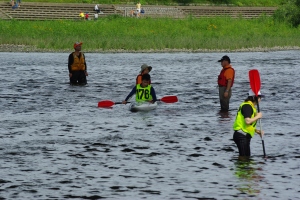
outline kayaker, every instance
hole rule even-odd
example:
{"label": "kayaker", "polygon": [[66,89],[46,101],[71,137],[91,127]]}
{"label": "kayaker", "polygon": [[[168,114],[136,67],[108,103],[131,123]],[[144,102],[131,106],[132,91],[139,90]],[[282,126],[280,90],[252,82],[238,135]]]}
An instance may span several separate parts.
{"label": "kayaker", "polygon": [[[152,69],[152,67],[147,65],[148,64],[144,64],[141,66],[141,70],[139,75],[137,76],[136,80],[136,84],[141,84],[142,80],[142,75],[144,74],[148,74]],[[149,84],[151,84],[151,79],[150,82]]]}
{"label": "kayaker", "polygon": [[262,138],[264,132],[257,129],[256,128],[257,120],[261,118],[262,118],[262,113],[256,111],[255,105],[261,101],[262,96],[260,90],[258,93],[258,97],[255,97],[255,96],[254,92],[250,89],[248,96],[248,98],[240,105],[233,127],[234,130],[233,139],[237,146],[239,151],[239,155],[242,156],[249,156],[251,155],[250,148],[250,142],[255,133],[259,134]]}
{"label": "kayaker", "polygon": [[132,90],[123,102],[121,103],[126,104],[129,98],[130,99],[135,93],[136,95],[136,102],[148,102],[155,103],[157,100],[155,90],[150,84],[150,82],[151,78],[149,74],[143,74],[142,77],[142,83],[135,86],[134,86]]}
{"label": "kayaker", "polygon": [[230,63],[231,63],[230,58],[226,55],[219,60],[217,61],[220,62],[221,62],[222,69],[218,77],[219,95],[220,104],[221,108],[221,111],[226,111],[226,113],[229,109],[229,102],[232,94],[232,90],[231,89],[234,83],[235,71],[232,67]]}
{"label": "kayaker", "polygon": [[75,44],[74,42],[74,47],[75,51],[70,54],[68,60],[68,66],[70,82],[71,85],[83,85],[87,84],[86,76],[88,76],[86,63],[85,59],[85,55],[81,52],[81,48],[82,42],[76,42]]}

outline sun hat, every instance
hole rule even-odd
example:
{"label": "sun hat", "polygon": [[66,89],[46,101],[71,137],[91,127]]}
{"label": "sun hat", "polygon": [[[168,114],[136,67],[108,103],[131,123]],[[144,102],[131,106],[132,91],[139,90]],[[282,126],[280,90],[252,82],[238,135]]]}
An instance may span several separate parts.
{"label": "sun hat", "polygon": [[226,55],[225,55],[219,60],[217,61],[220,62],[221,62],[225,60],[229,62],[230,63],[231,62],[229,57]]}
{"label": "sun hat", "polygon": [[74,48],[76,48],[78,46],[82,45],[84,43],[80,42],[76,42],[75,44],[74,42]]}
{"label": "sun hat", "polygon": [[144,64],[141,66],[141,69],[140,73],[142,73],[147,67],[150,73],[151,69],[152,71],[152,67],[147,65],[148,64]]}
{"label": "sun hat", "polygon": [[[256,96],[254,92],[253,92],[251,88],[248,93],[248,96]],[[258,96],[264,97],[265,96],[261,94],[260,89],[258,92]]]}

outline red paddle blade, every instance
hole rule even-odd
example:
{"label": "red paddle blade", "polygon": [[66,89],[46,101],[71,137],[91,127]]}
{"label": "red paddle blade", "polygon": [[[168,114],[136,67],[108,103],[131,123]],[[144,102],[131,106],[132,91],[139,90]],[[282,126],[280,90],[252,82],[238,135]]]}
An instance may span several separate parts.
{"label": "red paddle blade", "polygon": [[257,69],[254,69],[249,71],[249,76],[250,86],[252,90],[255,94],[257,96],[258,96],[258,92],[260,91],[261,84],[260,77],[259,73]]}
{"label": "red paddle blade", "polygon": [[162,98],[159,100],[165,103],[174,103],[178,101],[178,100],[177,96],[166,96]]}
{"label": "red paddle blade", "polygon": [[98,102],[98,107],[110,107],[114,105],[115,103],[113,101],[107,100],[102,101]]}

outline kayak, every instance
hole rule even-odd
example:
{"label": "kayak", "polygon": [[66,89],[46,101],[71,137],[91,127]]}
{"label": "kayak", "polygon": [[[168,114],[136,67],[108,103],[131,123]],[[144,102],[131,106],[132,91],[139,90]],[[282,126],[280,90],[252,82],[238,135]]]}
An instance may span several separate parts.
{"label": "kayak", "polygon": [[152,103],[145,102],[141,103],[134,102],[130,104],[129,109],[129,110],[133,112],[142,111],[148,111],[156,109],[158,104],[156,103],[158,102]]}

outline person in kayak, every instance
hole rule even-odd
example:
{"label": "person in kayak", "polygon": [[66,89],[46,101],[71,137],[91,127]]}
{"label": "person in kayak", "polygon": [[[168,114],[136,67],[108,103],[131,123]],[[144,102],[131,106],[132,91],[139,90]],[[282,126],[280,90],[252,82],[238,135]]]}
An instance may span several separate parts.
{"label": "person in kayak", "polygon": [[248,96],[248,98],[240,105],[233,127],[234,130],[233,139],[237,146],[239,151],[239,155],[242,156],[249,156],[251,155],[250,146],[250,142],[255,133],[259,134],[262,137],[264,133],[263,131],[259,130],[256,129],[256,124],[258,119],[262,118],[262,113],[256,111],[255,105],[261,101],[262,96],[260,90],[258,93],[258,97],[255,97],[255,96],[254,92],[250,89]]}
{"label": "person in kayak", "polygon": [[136,95],[136,102],[148,102],[155,103],[157,100],[155,90],[151,85],[150,82],[151,78],[149,74],[143,74],[142,76],[142,80],[141,84],[136,84],[138,85],[134,86],[132,90],[128,95],[124,101],[121,102],[124,104],[126,104],[129,98],[130,99],[135,93]]}
{"label": "person in kayak", "polygon": [[[137,76],[136,81],[136,85],[139,84],[143,83],[142,82],[142,75],[144,74],[148,74],[152,69],[152,67],[147,65],[148,64],[144,64],[141,66],[141,70],[139,75]],[[150,85],[151,83],[151,79],[149,83]]]}

